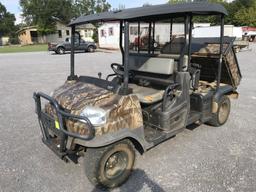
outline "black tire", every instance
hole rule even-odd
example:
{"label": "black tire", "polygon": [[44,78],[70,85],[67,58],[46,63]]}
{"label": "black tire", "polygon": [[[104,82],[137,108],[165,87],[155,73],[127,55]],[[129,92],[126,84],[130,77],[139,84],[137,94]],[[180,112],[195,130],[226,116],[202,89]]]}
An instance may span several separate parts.
{"label": "black tire", "polygon": [[86,174],[90,182],[94,185],[101,188],[113,188],[119,186],[125,182],[129,177],[134,165],[135,156],[135,152],[133,144],[128,140],[124,140],[119,142],[105,147],[99,148],[90,148],[86,151],[84,159],[85,169]]}
{"label": "black tire", "polygon": [[95,52],[95,47],[91,45],[89,47],[88,45],[87,51],[91,53],[94,52]]}
{"label": "black tire", "polygon": [[228,119],[230,113],[231,105],[230,99],[225,95],[224,94],[218,103],[218,107],[217,112],[213,114],[213,116],[211,120],[206,123],[208,124],[217,127],[224,125]]}
{"label": "black tire", "polygon": [[57,49],[57,53],[60,54],[65,54],[65,48],[63,47],[58,47]]}

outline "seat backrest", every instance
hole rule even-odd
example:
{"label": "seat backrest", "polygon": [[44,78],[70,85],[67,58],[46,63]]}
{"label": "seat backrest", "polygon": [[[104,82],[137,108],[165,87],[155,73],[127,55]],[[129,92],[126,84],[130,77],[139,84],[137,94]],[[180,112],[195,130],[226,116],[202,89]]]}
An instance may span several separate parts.
{"label": "seat backrest", "polygon": [[163,58],[155,57],[131,55],[129,57],[129,69],[136,71],[152,73],[158,74],[171,75],[174,73],[175,67],[175,62],[173,58]]}
{"label": "seat backrest", "polygon": [[[180,58],[180,54],[159,54],[158,56],[162,58],[173,58],[175,60],[175,64],[178,65],[178,61]],[[188,55],[184,55],[183,61],[183,65],[186,70],[188,66]]]}

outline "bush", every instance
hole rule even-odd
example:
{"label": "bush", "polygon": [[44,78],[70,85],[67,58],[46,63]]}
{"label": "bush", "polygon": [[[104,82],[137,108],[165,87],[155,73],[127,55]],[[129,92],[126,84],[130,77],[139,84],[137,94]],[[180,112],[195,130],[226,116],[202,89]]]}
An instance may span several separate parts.
{"label": "bush", "polygon": [[9,39],[9,43],[15,45],[19,44],[20,43],[18,37],[12,37]]}

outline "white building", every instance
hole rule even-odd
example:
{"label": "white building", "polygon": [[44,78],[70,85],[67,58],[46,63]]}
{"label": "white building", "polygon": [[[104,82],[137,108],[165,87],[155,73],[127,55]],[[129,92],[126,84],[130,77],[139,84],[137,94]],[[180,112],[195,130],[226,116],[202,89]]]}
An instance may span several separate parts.
{"label": "white building", "polygon": [[[220,26],[210,26],[206,27],[195,27],[193,31],[193,37],[220,37]],[[225,25],[224,28],[224,36],[236,37],[237,39],[242,38],[243,34],[243,32],[242,27],[236,27],[232,25]]]}
{"label": "white building", "polygon": [[98,28],[98,39],[99,47],[104,48],[114,49],[118,49],[119,47],[119,38],[120,32],[119,23],[117,22],[108,22],[110,23],[105,23]]}
{"label": "white building", "polygon": [[[98,33],[99,47],[103,48],[114,49],[119,49],[119,35],[120,33],[119,22],[109,22],[102,24],[98,29]],[[156,23],[155,26],[155,40],[161,44],[164,44],[169,41],[170,37],[170,24],[168,23]],[[134,42],[135,39],[138,35],[138,24],[133,23],[135,24],[130,24],[130,42]],[[172,34],[175,35],[180,35],[184,34],[184,24],[180,24],[176,23],[177,24],[173,24]],[[144,23],[140,23],[140,30],[141,36],[143,36],[147,34],[149,29],[149,24]],[[195,23],[193,27],[198,27],[200,26],[207,27],[211,25],[208,23]]]}
{"label": "white building", "polygon": [[10,38],[6,36],[2,37],[0,35],[0,46],[7,45],[9,44],[9,40]]}

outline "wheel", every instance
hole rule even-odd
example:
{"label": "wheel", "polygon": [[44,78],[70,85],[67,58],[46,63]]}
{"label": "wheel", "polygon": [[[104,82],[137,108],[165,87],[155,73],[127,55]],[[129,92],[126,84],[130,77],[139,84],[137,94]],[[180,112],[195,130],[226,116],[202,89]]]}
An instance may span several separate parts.
{"label": "wheel", "polygon": [[93,46],[89,46],[87,49],[88,52],[94,52],[95,51],[95,47]]}
{"label": "wheel", "polygon": [[92,184],[98,187],[107,188],[113,188],[119,186],[127,180],[133,168],[135,157],[135,153],[133,144],[128,140],[124,140],[114,144],[100,148],[90,148],[86,151],[84,159],[86,175]]}
{"label": "wheel", "polygon": [[223,97],[222,95],[222,97],[218,103],[218,109],[216,113],[214,113],[212,119],[208,122],[207,123],[213,126],[219,127],[220,126],[226,123],[227,120],[229,116],[230,112],[231,105],[230,100],[225,94]]}
{"label": "wheel", "polygon": [[65,48],[63,47],[58,47],[57,49],[57,53],[60,54],[65,54]]}

